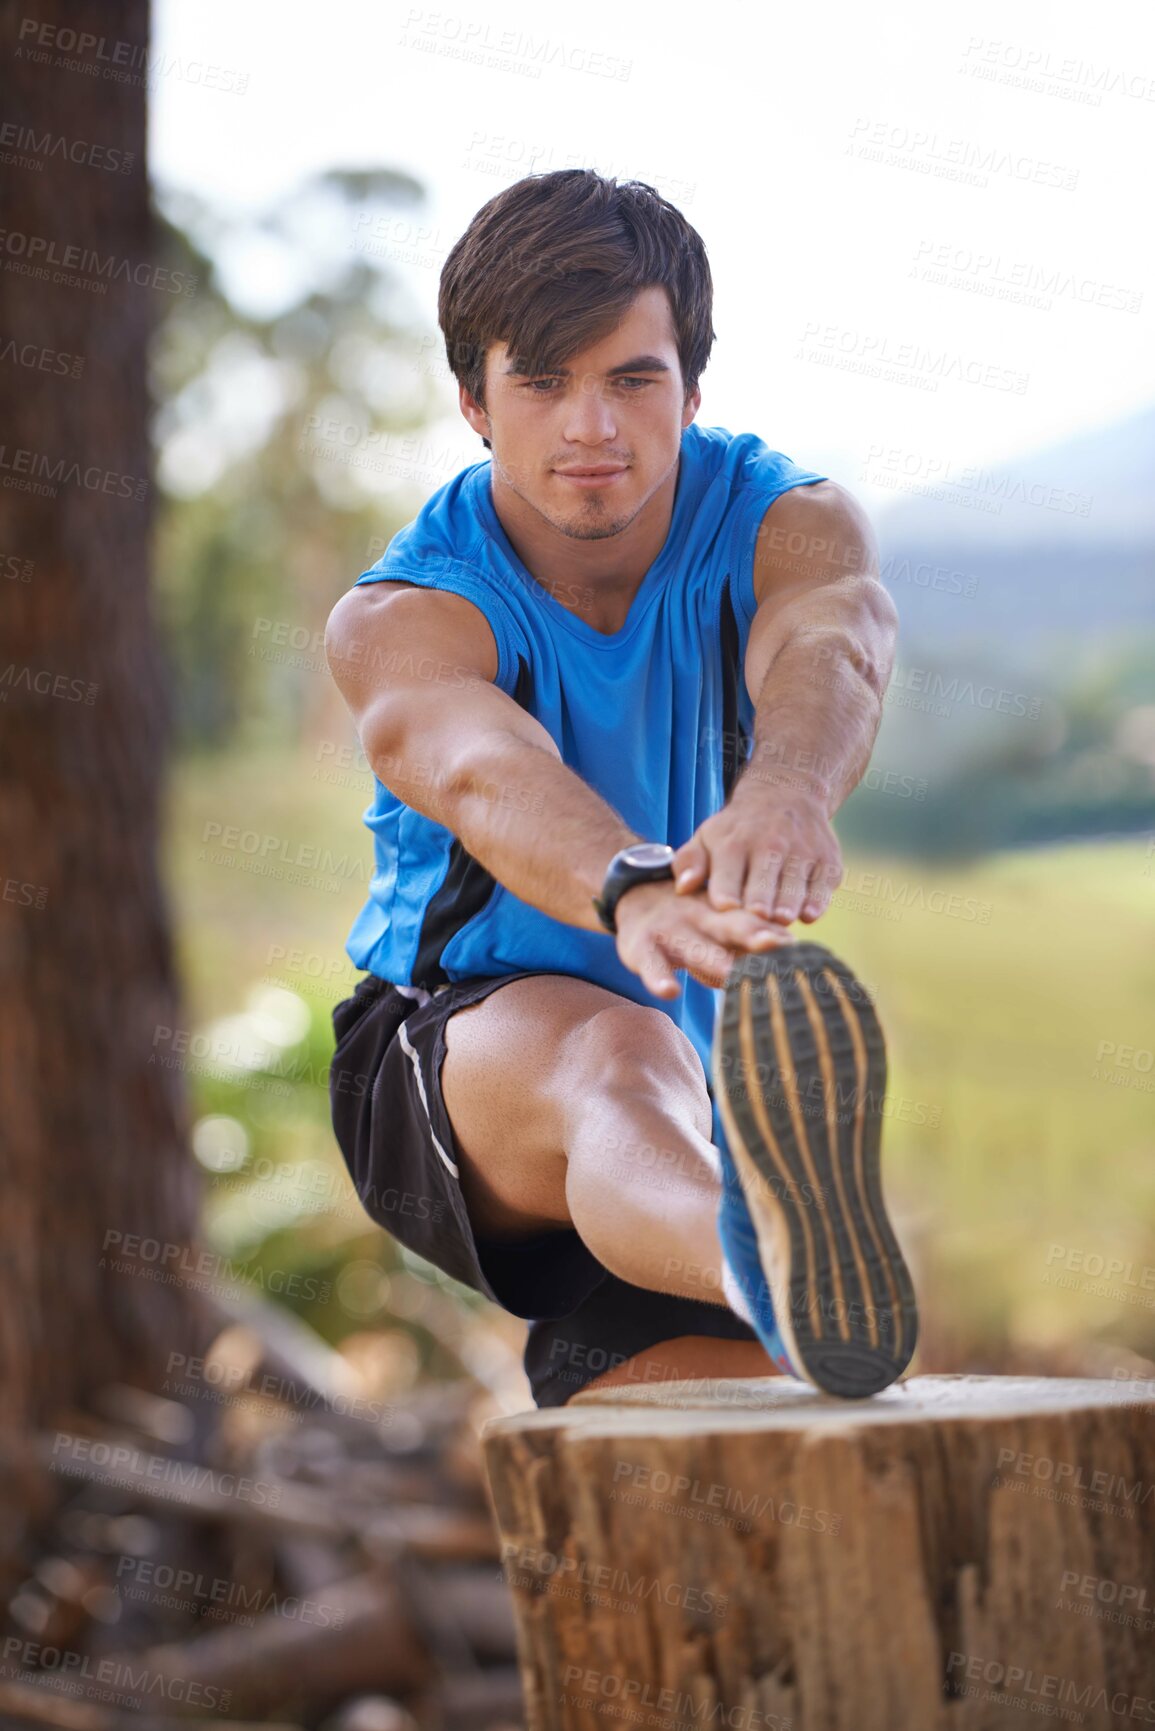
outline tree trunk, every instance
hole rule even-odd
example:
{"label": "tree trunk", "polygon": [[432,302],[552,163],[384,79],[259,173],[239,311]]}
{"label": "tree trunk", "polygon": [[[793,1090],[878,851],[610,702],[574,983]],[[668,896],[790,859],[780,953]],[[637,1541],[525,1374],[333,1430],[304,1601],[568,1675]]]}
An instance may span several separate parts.
{"label": "tree trunk", "polygon": [[170,928],[157,862],[168,687],[149,600],[152,501],[147,363],[151,326],[170,289],[153,246],[145,157],[148,0],[128,0],[112,10],[95,0],[46,0],[34,10],[8,9],[4,20],[5,118],[20,128],[19,165],[4,167],[8,196],[2,264],[5,413],[0,448],[0,592],[3,608],[0,690],[0,1189],[4,1213],[4,1255],[0,1263],[0,1369],[7,1425],[22,1429],[82,1405],[96,1384],[154,1381],[169,1349],[187,1349],[193,1299],[170,1273],[193,1229],[197,1184],[186,1150],[182,1075],[158,1062],[179,1023]]}
{"label": "tree trunk", "polygon": [[482,1433],[507,1577],[513,1592],[530,1731],[592,1731],[612,1719],[664,1728],[790,1726],[792,1731],[983,1731],[1046,1717],[1094,1728],[1155,1721],[1155,1387],[1126,1397],[1115,1382],[928,1375],[899,1384],[866,1402],[843,1403],[781,1378],[584,1391],[564,1407],[492,1419]]}

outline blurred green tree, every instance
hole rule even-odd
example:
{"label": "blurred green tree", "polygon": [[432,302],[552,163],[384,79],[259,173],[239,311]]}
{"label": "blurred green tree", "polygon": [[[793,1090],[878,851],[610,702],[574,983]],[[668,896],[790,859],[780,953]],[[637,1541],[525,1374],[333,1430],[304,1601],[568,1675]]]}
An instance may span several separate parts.
{"label": "blurred green tree", "polygon": [[[197,292],[169,305],[152,351],[156,446],[163,499],[157,546],[157,588],[176,689],[178,742],[199,749],[306,743],[348,723],[323,661],[323,630],[331,606],[434,488],[459,468],[459,452],[427,436],[445,369],[439,338],[425,331],[391,260],[406,254],[405,239],[427,232],[418,221],[425,194],[416,180],[382,168],[332,170],[315,177],[278,208],[261,216],[227,218],[188,192],[162,194],[157,216],[172,264],[197,280]],[[272,284],[279,303],[272,310],[252,311],[251,283]]]}
{"label": "blurred green tree", "polygon": [[[845,846],[963,861],[997,850],[1099,836],[1150,832],[1155,811],[1155,636],[1140,631],[1096,641],[1079,664],[1068,654],[1046,691],[1038,692],[1038,714],[982,715],[956,699],[942,718],[895,706],[888,709],[870,770],[837,815],[836,828]],[[964,686],[1015,684],[1014,670],[986,666]],[[958,732],[960,721],[969,724],[964,742],[952,736],[948,753],[942,727]],[[951,669],[942,666],[940,690],[952,691]]]}

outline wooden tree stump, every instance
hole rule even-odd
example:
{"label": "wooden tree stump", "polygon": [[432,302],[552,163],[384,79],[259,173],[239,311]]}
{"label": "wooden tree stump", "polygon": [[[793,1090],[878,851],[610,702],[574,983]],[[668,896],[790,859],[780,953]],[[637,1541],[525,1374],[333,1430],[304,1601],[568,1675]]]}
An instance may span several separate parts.
{"label": "wooden tree stump", "polygon": [[583,1391],[566,1406],[490,1419],[482,1435],[507,1579],[513,1592],[529,1731],[588,1731],[619,1723],[676,1731],[707,1726],[746,1731],[983,1731],[1046,1721],[1104,1728],[1155,1724],[1155,1383],[923,1375],[849,1404],[784,1378],[642,1385]]}

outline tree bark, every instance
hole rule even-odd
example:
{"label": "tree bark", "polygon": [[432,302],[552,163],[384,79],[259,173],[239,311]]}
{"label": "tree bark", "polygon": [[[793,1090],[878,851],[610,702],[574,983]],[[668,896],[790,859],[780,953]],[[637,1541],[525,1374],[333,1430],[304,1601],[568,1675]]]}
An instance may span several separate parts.
{"label": "tree bark", "polygon": [[1094,1727],[1155,1722],[1155,1387],[1124,1395],[1118,1382],[926,1375],[859,1403],[837,1401],[784,1378],[585,1390],[564,1407],[490,1419],[482,1438],[517,1624],[530,1731],[591,1731],[615,1717],[672,1731],[691,1726],[782,1727],[797,1731],[983,1731],[1049,1718]]}
{"label": "tree bark", "polygon": [[[6,12],[1,50],[6,70],[5,118],[21,127],[18,165],[4,167],[7,197],[2,268],[5,409],[0,458],[0,891],[0,1195],[4,1210],[4,1254],[0,1261],[0,1368],[8,1425],[37,1427],[105,1382],[151,1383],[170,1349],[190,1350],[194,1309],[188,1287],[165,1276],[192,1231],[198,1186],[186,1148],[183,1076],[157,1059],[172,1048],[163,1032],[180,1026],[169,916],[157,866],[163,762],[168,729],[167,680],[149,599],[152,505],[147,364],[151,327],[168,291],[153,242],[145,164],[148,0],[128,0],[112,10],[95,0],[44,0],[33,16]],[[149,1240],[156,1255],[123,1250],[137,1236]]]}

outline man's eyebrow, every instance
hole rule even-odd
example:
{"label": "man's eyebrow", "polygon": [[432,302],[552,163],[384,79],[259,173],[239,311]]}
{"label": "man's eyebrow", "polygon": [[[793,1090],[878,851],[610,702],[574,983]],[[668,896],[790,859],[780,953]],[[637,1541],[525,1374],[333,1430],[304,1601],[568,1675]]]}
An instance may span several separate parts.
{"label": "man's eyebrow", "polygon": [[[671,369],[667,362],[656,356],[647,354],[635,357],[608,370],[607,376],[646,372],[669,373]],[[547,368],[535,368],[526,361],[516,361],[502,370],[508,375],[545,374],[552,376],[571,376],[568,367]]]}
{"label": "man's eyebrow", "polygon": [[641,355],[608,370],[610,375],[640,372],[667,372],[671,370],[668,364],[659,357],[652,355]]}

